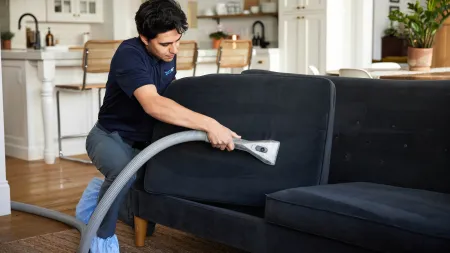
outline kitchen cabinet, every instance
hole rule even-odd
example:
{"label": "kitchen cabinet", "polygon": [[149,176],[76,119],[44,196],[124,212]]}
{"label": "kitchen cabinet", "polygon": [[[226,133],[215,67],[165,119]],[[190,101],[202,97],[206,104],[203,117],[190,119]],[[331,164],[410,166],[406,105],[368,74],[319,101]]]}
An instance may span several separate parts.
{"label": "kitchen cabinet", "polygon": [[270,57],[268,54],[266,55],[253,56],[252,59],[250,67],[250,69],[251,69],[270,70]]}
{"label": "kitchen cabinet", "polygon": [[309,70],[310,65],[316,66],[322,75],[328,70],[343,68],[361,68],[370,67],[372,60],[372,29],[373,21],[372,16],[373,0],[279,0],[279,20],[278,24],[280,67],[283,72],[303,74],[312,74]]}
{"label": "kitchen cabinet", "polygon": [[279,21],[280,51],[280,62],[284,72],[304,74],[307,74],[309,65],[314,65],[322,72],[324,71],[326,58],[325,57],[326,48],[325,37],[325,22],[326,18],[323,13],[305,12],[300,12],[298,13],[290,14],[281,16]]}
{"label": "kitchen cabinet", "polygon": [[324,10],[325,8],[326,0],[279,0],[279,11],[285,13],[292,12],[305,11],[309,11]]}
{"label": "kitchen cabinet", "polygon": [[47,22],[61,22],[84,23],[103,23],[103,0],[47,0]]}

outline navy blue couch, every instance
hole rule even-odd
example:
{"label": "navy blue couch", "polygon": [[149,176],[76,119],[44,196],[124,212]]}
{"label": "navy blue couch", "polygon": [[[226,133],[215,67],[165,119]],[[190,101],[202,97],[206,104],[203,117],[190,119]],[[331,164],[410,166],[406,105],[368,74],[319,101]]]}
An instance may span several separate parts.
{"label": "navy blue couch", "polygon": [[[167,149],[156,156],[141,170],[131,192],[131,216],[177,229],[250,252],[450,252],[450,84],[446,81],[394,81],[367,79],[307,76],[251,70],[238,75],[218,74],[180,79],[173,83],[164,95],[194,110],[212,116],[247,139],[274,139],[282,142],[276,166],[268,166],[241,151],[225,152],[213,149],[206,143],[187,143]],[[160,123],[154,128],[154,140],[185,129]]]}

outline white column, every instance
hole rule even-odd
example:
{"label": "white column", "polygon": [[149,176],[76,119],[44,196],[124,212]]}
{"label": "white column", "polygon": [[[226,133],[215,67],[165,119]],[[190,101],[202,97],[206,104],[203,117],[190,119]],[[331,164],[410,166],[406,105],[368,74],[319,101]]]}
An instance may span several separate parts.
{"label": "white column", "polygon": [[[5,150],[4,131],[4,125],[3,102],[3,92],[2,79],[1,56],[0,59],[0,216],[7,215],[11,214],[10,197],[10,190],[8,182],[6,179]],[[0,48],[1,50],[1,45]]]}
{"label": "white column", "polygon": [[42,107],[44,130],[44,159],[46,164],[53,164],[55,161],[54,136],[53,137],[54,113],[53,84],[55,73],[55,59],[45,59],[38,62],[38,71],[40,80],[42,80],[42,86],[41,95]]}
{"label": "white column", "polygon": [[353,25],[354,23],[353,32],[354,53],[353,56],[353,67],[358,68],[366,68],[371,66],[373,56],[372,52],[373,42],[373,14],[374,0],[353,0],[353,16]]}

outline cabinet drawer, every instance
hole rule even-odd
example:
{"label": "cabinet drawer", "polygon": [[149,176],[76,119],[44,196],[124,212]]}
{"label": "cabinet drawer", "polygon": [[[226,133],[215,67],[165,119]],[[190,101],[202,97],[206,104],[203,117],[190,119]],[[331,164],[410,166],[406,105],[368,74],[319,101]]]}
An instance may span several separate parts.
{"label": "cabinet drawer", "polygon": [[266,56],[253,56],[251,64],[250,69],[255,69],[270,70],[270,59],[268,55]]}

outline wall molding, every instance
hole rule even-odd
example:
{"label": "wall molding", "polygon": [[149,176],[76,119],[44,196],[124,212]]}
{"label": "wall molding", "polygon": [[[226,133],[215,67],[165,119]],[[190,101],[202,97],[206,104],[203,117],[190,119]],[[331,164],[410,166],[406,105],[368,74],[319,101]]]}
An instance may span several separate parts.
{"label": "wall molding", "polygon": [[11,214],[10,195],[10,188],[8,183],[6,180],[2,182],[0,180],[0,216],[9,215]]}

